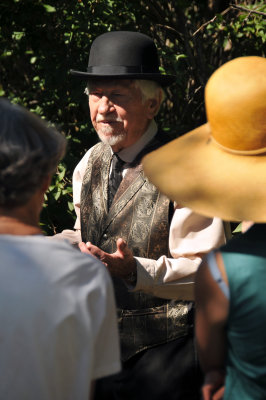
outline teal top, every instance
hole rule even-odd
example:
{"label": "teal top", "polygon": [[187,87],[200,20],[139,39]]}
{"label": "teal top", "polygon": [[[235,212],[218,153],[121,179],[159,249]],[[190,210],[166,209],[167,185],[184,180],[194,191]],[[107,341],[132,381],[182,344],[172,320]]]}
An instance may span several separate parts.
{"label": "teal top", "polygon": [[230,304],[227,331],[228,349],[226,369],[226,380],[224,400],[266,400],[266,224],[257,224],[252,227],[244,234],[237,237],[221,248],[223,258],[229,284],[230,298]]}

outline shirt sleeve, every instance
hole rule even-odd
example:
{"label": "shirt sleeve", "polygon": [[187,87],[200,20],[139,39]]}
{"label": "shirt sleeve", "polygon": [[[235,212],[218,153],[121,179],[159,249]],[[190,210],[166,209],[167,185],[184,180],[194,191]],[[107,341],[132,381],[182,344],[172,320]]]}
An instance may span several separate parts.
{"label": "shirt sleeve", "polygon": [[89,149],[78,164],[74,170],[73,175],[72,181],[73,183],[73,199],[74,207],[77,218],[75,222],[74,229],[76,230],[80,230],[80,200],[83,177],[85,173],[90,155],[91,153],[91,149]]}
{"label": "shirt sleeve", "polygon": [[183,207],[176,207],[170,227],[169,240],[169,248],[172,259],[163,254],[158,260],[147,259],[136,257],[137,265],[137,284],[131,291],[136,291],[140,290],[158,297],[169,299],[194,300],[194,286],[195,274],[203,256],[210,251],[220,246],[225,243],[225,239],[223,223],[219,218],[208,218],[195,213],[190,209]]}

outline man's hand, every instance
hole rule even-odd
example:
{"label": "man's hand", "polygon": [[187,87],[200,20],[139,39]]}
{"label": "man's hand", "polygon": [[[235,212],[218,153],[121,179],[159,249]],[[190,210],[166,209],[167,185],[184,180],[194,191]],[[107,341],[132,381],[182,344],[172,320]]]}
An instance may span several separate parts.
{"label": "man's hand", "polygon": [[127,281],[132,274],[132,273],[136,273],[136,262],[133,256],[132,252],[128,247],[126,242],[120,237],[117,241],[117,249],[115,253],[110,254],[105,252],[90,242],[85,243],[83,242],[79,243],[79,247],[82,252],[89,254],[97,258],[104,263],[107,268],[112,275],[118,277]]}
{"label": "man's hand", "polygon": [[207,373],[206,372],[204,383],[202,389],[203,400],[222,400],[224,395],[224,389],[225,374],[220,370],[216,369],[218,370],[212,370]]}

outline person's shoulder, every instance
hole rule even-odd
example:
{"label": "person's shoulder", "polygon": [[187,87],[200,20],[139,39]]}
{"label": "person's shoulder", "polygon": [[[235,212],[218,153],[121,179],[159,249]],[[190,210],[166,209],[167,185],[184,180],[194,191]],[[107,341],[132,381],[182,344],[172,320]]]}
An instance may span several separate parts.
{"label": "person's shoulder", "polygon": [[56,270],[59,275],[72,274],[80,274],[85,279],[91,279],[98,276],[101,279],[105,279],[109,280],[109,275],[104,265],[94,257],[87,254],[82,253],[79,249],[75,248],[65,240],[48,240],[50,239],[42,235],[34,237],[28,237],[28,243],[31,247],[31,253],[38,255],[45,265],[45,268],[52,273]]}
{"label": "person's shoulder", "polygon": [[[23,281],[20,288],[26,287],[28,292],[32,293],[33,299],[38,293],[38,304],[44,307],[51,307],[51,303],[50,299],[57,299],[57,306],[55,306],[54,312],[60,310],[61,299],[64,304],[64,308],[66,312],[74,307],[87,307],[88,300],[93,296],[93,301],[99,303],[104,307],[110,299],[110,293],[112,293],[112,283],[109,273],[104,265],[94,257],[90,255],[82,253],[65,241],[50,240],[46,237],[41,235],[37,236],[19,236],[11,235],[4,237],[0,234],[0,250],[2,263],[9,266],[8,271],[1,271],[1,280],[3,282],[7,275],[19,277],[23,276]],[[19,284],[20,277],[18,282],[13,285]]]}

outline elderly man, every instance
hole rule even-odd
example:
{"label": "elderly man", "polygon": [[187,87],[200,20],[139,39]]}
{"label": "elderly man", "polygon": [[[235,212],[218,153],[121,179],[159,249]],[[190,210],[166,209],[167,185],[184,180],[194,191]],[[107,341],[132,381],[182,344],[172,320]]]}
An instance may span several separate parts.
{"label": "elderly man", "polygon": [[164,97],[163,88],[173,82],[176,77],[160,74],[156,45],[149,37],[141,33],[116,31],[103,34],[92,43],[87,72],[71,71],[73,75],[86,79],[91,121],[101,141],[88,151],[75,169],[73,178],[74,200],[77,217],[75,228],[77,236],[81,233],[80,249],[97,257],[104,263],[112,275],[115,289],[122,352],[123,372],[98,382],[95,395],[99,399],[191,399],[199,398],[200,375],[197,366],[193,343],[193,294],[194,276],[203,255],[224,242],[223,224],[221,220],[202,217],[179,205],[173,203],[156,189],[147,179],[142,170],[141,157],[169,141],[165,133],[158,131],[154,118],[158,112]]}

